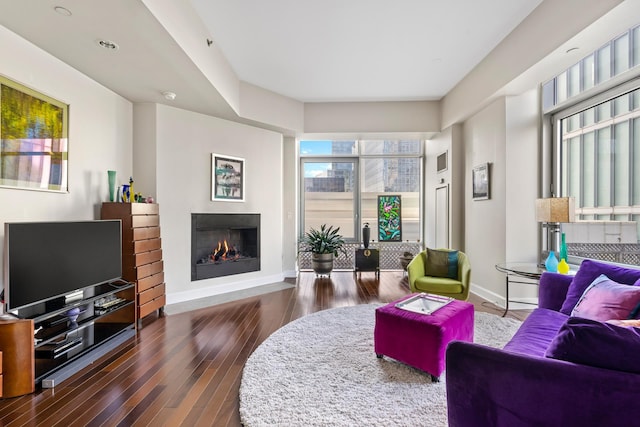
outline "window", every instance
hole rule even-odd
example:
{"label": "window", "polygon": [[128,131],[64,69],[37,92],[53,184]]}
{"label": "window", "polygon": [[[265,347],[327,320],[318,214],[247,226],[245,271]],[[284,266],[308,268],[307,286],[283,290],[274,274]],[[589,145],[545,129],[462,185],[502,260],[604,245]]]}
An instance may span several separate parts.
{"label": "window", "polygon": [[361,140],[357,141],[300,141],[301,180],[301,233],[326,223],[340,227],[340,231],[347,240],[361,241],[361,229],[366,222],[373,229],[372,240],[379,240],[376,233],[378,218],[378,196],[399,195],[401,200],[401,219],[402,241],[416,241],[420,239],[420,210],[423,151],[423,140]]}
{"label": "window", "polygon": [[563,225],[569,247],[573,247],[569,254],[621,263],[640,265],[640,196],[640,87],[630,90],[622,88],[602,95],[606,100],[598,102],[594,100],[575,106],[578,111],[558,112],[553,119],[560,129],[557,150],[559,165],[559,195],[576,197],[576,223]]}
{"label": "window", "polygon": [[[607,43],[574,65],[542,85],[543,110],[548,112],[553,130],[554,175],[551,180],[555,195],[575,197],[577,223],[562,224],[569,251],[569,257],[585,257],[626,264],[640,265],[640,145],[640,83],[638,67],[640,63],[640,26],[636,26]],[[573,101],[577,95],[588,90],[595,94],[582,101]]]}
{"label": "window", "polygon": [[543,84],[543,110],[548,111],[558,104],[570,102],[571,98],[595,87],[640,65],[640,26],[636,26],[603,46],[549,81]]}

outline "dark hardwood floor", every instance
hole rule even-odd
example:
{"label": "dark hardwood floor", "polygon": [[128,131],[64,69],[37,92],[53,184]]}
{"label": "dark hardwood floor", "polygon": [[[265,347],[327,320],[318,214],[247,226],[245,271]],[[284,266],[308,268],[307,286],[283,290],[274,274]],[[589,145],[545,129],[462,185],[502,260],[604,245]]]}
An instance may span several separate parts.
{"label": "dark hardwood floor", "polygon": [[[316,278],[312,272],[303,272],[298,278],[296,287],[184,313],[155,318],[147,317],[136,338],[51,389],[37,390],[34,394],[0,401],[0,426],[102,426],[164,425],[173,426],[240,426],[238,392],[244,363],[256,347],[273,332],[285,324],[310,313],[334,307],[380,302],[390,302],[410,292],[402,272],[385,272],[376,280],[373,273],[363,273],[356,281],[352,272],[333,272],[331,278]],[[478,311],[501,314],[502,310],[472,295],[470,299]],[[508,316],[523,319],[528,312],[510,312]]]}

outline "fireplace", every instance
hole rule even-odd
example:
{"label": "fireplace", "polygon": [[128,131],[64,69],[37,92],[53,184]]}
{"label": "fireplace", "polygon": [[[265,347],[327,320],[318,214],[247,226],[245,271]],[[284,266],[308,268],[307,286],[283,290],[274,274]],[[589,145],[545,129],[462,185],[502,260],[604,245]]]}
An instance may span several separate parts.
{"label": "fireplace", "polygon": [[191,277],[192,281],[256,271],[260,271],[260,214],[226,214],[201,213],[192,215],[191,258]]}

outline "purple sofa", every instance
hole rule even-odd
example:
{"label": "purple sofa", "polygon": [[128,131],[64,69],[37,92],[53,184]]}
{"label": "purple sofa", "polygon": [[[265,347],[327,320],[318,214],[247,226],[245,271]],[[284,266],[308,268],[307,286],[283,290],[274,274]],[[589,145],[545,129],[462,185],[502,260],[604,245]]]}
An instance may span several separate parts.
{"label": "purple sofa", "polygon": [[623,426],[640,425],[640,328],[616,326],[600,321],[571,316],[572,311],[585,290],[603,273],[620,287],[629,290],[626,285],[640,285],[640,270],[625,268],[591,260],[584,260],[575,277],[545,272],[541,277],[539,291],[539,307],[534,310],[502,350],[476,344],[458,341],[450,343],[446,352],[446,383],[449,423],[451,427],[583,426]]}

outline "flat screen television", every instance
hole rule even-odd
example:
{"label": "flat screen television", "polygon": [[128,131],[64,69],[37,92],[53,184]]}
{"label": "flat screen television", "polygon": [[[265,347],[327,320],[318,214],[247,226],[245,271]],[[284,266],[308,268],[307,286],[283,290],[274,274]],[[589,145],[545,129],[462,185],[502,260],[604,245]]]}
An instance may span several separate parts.
{"label": "flat screen television", "polygon": [[13,311],[56,298],[60,298],[86,288],[119,279],[122,274],[121,220],[99,220],[97,221],[5,223],[4,268],[4,292],[6,311]]}

